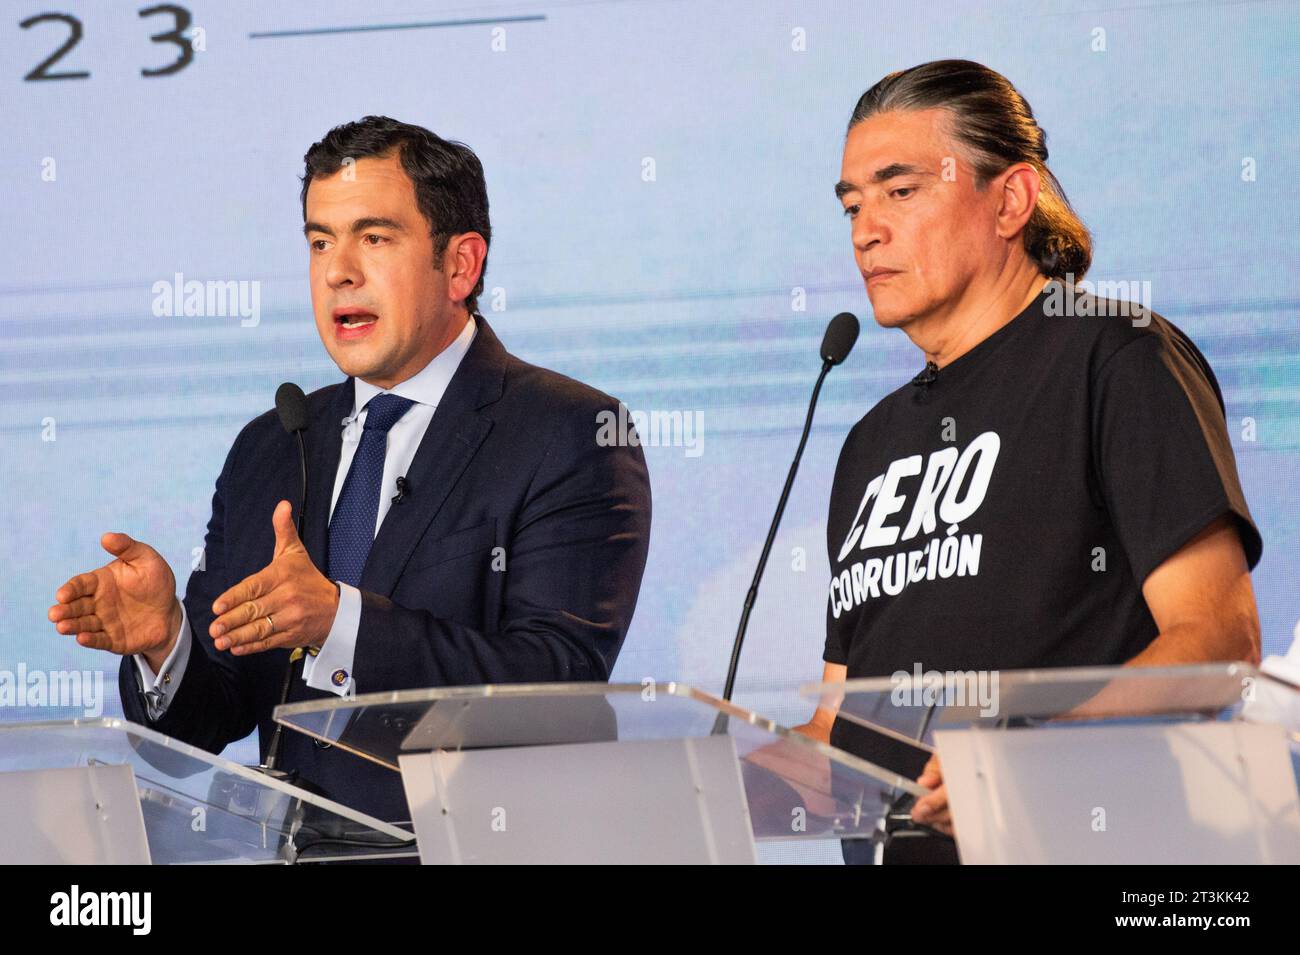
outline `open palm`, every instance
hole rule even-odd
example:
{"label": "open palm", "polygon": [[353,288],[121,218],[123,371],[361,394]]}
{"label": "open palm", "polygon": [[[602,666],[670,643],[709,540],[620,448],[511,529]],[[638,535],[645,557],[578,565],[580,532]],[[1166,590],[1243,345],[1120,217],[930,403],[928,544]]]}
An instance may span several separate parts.
{"label": "open palm", "polygon": [[60,634],[74,634],[80,645],[124,655],[151,651],[167,645],[180,625],[180,607],[175,595],[175,576],[165,560],[150,546],[121,533],[105,533],[100,544],[116,558],[100,568],[73,576],[58,589],[48,615]]}

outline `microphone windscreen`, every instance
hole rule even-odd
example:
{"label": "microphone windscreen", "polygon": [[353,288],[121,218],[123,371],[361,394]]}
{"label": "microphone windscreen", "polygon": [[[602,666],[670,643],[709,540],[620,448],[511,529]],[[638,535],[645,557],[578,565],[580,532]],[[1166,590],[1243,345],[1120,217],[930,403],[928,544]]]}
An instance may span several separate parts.
{"label": "microphone windscreen", "polygon": [[301,388],[296,383],[286,382],[278,387],[275,398],[277,413],[284,429],[291,434],[306,429],[308,420],[307,399]]}
{"label": "microphone windscreen", "polygon": [[857,317],[847,311],[836,315],[828,324],[821,347],[821,358],[833,365],[837,365],[844,361],[853,348],[859,335],[860,326]]}

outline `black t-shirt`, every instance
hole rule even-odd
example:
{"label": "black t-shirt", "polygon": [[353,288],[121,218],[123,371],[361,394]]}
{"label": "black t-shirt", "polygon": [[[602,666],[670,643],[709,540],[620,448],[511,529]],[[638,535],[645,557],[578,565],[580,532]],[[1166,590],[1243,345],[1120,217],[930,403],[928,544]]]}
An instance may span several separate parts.
{"label": "black t-shirt", "polygon": [[1263,547],[1240,486],[1218,385],[1204,357],[1181,331],[1156,313],[1116,315],[1120,305],[1050,281],[1041,294],[1013,320],[941,370],[929,385],[905,384],[882,400],[849,432],[838,462],[829,510],[828,548],[832,571],[824,660],[846,666],[849,679],[926,670],[995,670],[1125,663],[1151,643],[1158,630],[1140,591],[1146,576],[1217,517],[1234,514],[1250,568],[1257,564]]}

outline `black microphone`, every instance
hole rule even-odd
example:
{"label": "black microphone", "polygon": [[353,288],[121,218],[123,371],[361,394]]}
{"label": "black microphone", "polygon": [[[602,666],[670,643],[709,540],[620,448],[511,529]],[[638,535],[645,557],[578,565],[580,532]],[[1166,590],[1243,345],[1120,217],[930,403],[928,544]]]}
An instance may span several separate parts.
{"label": "black microphone", "polygon": [[395,505],[403,502],[406,497],[410,494],[411,488],[409,483],[405,476],[399,476],[396,480],[397,495],[391,498],[391,503]]}
{"label": "black microphone", "polygon": [[[744,638],[761,579],[782,517],[809,434],[820,389],[829,370],[843,362],[854,346],[859,335],[860,323],[852,313],[841,312],[831,320],[826,330],[821,347],[822,369],[814,387],[801,437],[772,521],[751,585],[746,595],[732,653],[723,696],[726,701],[731,700]],[[725,714],[720,714],[719,722],[715,726],[715,732],[720,732],[725,725]]]}
{"label": "black microphone", "polygon": [[[307,472],[305,447],[303,434],[308,425],[308,402],[302,389],[296,383],[286,382],[280,385],[275,396],[276,410],[282,425],[287,433],[296,435],[299,455],[301,492],[296,520],[297,532],[301,540],[307,491]],[[292,776],[276,769],[275,765],[278,755],[282,727],[277,722],[265,763],[258,768],[270,775],[288,780]],[[280,698],[281,706],[287,701],[293,673],[293,662],[292,655],[285,671]]]}
{"label": "black microphone", "polygon": [[841,364],[847,357],[856,343],[860,329],[859,320],[851,313],[843,312],[836,315],[827,326],[821,348],[821,357],[831,367]]}
{"label": "black microphone", "polygon": [[276,410],[282,425],[287,433],[296,435],[299,450],[301,495],[297,511],[296,528],[301,539],[307,487],[307,474],[305,448],[303,434],[308,425],[308,403],[303,391],[296,383],[286,382],[280,385],[275,396]]}

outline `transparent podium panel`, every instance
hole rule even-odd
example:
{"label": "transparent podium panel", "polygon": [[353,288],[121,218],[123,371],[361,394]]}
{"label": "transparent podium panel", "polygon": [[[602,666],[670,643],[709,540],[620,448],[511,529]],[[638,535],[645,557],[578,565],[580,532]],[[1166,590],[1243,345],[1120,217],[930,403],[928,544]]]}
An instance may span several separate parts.
{"label": "transparent podium panel", "polygon": [[887,771],[907,772],[906,754],[938,754],[963,862],[1175,863],[1179,864],[1300,862],[1300,797],[1296,779],[1300,761],[1300,688],[1245,663],[1219,663],[1157,668],[1115,667],[1012,671],[920,672],[803,687],[800,695],[837,715],[831,742]]}
{"label": "transparent podium panel", "polygon": [[[134,861],[158,864],[197,863],[287,863],[343,858],[380,852],[376,847],[402,846],[412,855],[413,834],[276,779],[122,719],[104,718],[63,721],[0,724],[0,791],[7,796],[0,808],[0,830],[26,833],[24,844],[44,846],[41,861],[56,861],[60,845],[71,846],[67,859],[82,858],[76,842],[99,842],[107,855],[101,855],[84,846],[96,861]],[[85,835],[69,842],[66,831],[75,814],[70,807],[41,794],[56,794],[65,802],[76,797],[76,786],[85,786],[90,810],[85,820]],[[130,835],[142,824],[148,852],[133,851]],[[13,856],[1,845],[0,855],[7,864],[36,860]],[[114,786],[122,780],[128,783],[125,800]]]}
{"label": "transparent podium panel", "polygon": [[[591,770],[593,756],[618,749],[626,771],[645,774],[667,794],[686,790],[704,797],[727,788],[734,778],[747,833],[758,839],[871,838],[897,792],[925,793],[913,781],[784,728],[756,714],[679,683],[617,684],[577,683],[440,688],[365,695],[349,700],[318,700],[279,706],[274,715],[281,724],[403,773],[411,800],[409,773],[413,754],[476,754],[474,760],[444,758],[431,772],[460,774],[461,779],[440,778],[442,792],[471,792],[475,801],[498,799],[480,786],[498,753],[509,750],[510,760],[556,800],[586,800],[590,788],[580,775]],[[628,792],[614,779],[604,795],[605,803],[628,802],[614,808],[631,827],[652,825],[661,813],[645,785]],[[610,808],[592,803],[593,813]]]}
{"label": "transparent podium panel", "polygon": [[1215,663],[1168,667],[1098,667],[1003,671],[916,671],[883,677],[804,686],[799,693],[814,704],[836,711],[840,719],[882,736],[932,749],[934,731],[951,728],[1007,729],[1104,721],[1161,721],[1227,719],[1277,723],[1293,737],[1300,731],[1300,688],[1243,663]]}

